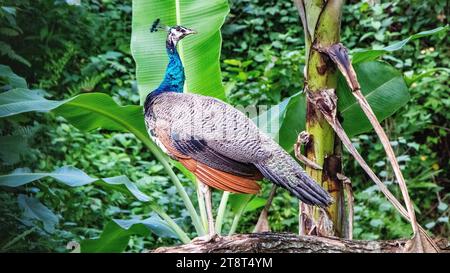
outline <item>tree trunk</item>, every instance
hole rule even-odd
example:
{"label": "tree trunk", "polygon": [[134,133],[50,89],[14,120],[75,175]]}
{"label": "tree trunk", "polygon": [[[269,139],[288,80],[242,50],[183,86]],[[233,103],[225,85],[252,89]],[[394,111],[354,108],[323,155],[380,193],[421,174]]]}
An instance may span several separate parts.
{"label": "tree trunk", "polygon": [[[321,113],[312,104],[307,102],[306,130],[311,137],[305,148],[307,157],[321,166],[322,170],[306,167],[307,173],[331,194],[335,201],[332,205],[325,210],[317,208],[312,208],[300,203],[299,224],[299,231],[301,235],[312,234],[344,237],[345,207],[344,201],[343,184],[337,177],[337,173],[341,172],[340,145],[336,145],[339,140],[335,138],[335,133]],[[322,89],[337,88],[337,71],[334,66],[325,55],[321,54],[315,49],[315,45],[328,46],[339,42],[340,36],[340,26],[342,7],[345,1],[341,0],[326,1],[322,0],[294,0],[299,12],[305,32],[306,52],[305,87],[311,92],[316,92]]]}
{"label": "tree trunk", "polygon": [[[199,240],[184,245],[169,247],[161,247],[151,252],[158,253],[313,253],[371,253],[391,253],[404,252],[404,247],[407,240],[375,241],[356,241],[328,237],[306,236],[300,236],[290,233],[253,233],[251,234],[239,234],[231,236],[217,238],[207,242]],[[450,251],[446,241],[437,242],[444,253]]]}

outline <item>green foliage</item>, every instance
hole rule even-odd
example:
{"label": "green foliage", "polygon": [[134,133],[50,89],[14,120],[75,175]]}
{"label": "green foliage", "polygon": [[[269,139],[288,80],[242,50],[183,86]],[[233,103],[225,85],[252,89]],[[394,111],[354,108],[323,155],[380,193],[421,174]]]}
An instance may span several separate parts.
{"label": "green foliage", "polygon": [[66,101],[53,101],[45,99],[42,94],[39,90],[31,90],[23,88],[16,88],[3,93],[0,99],[0,117],[7,117],[12,115],[16,115],[21,113],[33,111],[38,111],[47,112],[54,109],[63,104]]}
{"label": "green foliage", "polygon": [[[381,121],[393,114],[398,109],[406,104],[409,99],[409,94],[408,89],[401,73],[389,65],[384,63],[376,62],[366,62],[355,65],[355,70],[361,85],[362,92],[367,98],[378,119]],[[280,120],[281,123],[278,132],[271,132],[283,148],[290,152],[293,151],[293,147],[297,139],[298,134],[305,129],[306,106],[306,102],[304,93],[299,93],[281,102],[277,105],[272,107],[269,112],[260,114],[255,120],[257,122],[261,120],[260,128],[264,128],[269,127],[267,123],[271,123],[275,120]],[[371,125],[353,96],[344,78],[341,75],[338,80],[337,94],[338,98],[338,107],[341,116],[344,129],[349,136],[360,134],[371,130]]]}
{"label": "green foliage", "polygon": [[49,233],[53,233],[56,225],[57,225],[59,220],[57,216],[37,199],[32,197],[27,196],[22,194],[18,194],[18,200],[19,207],[23,210],[23,217],[22,221],[30,225],[33,220],[38,220],[42,222],[44,230]]}
{"label": "green foliage", "polygon": [[81,252],[88,253],[112,253],[123,252],[126,248],[130,239],[130,235],[138,235],[144,237],[148,236],[150,232],[146,226],[141,225],[137,225],[126,228],[122,228],[118,223],[114,222],[109,222],[105,227],[98,239],[87,240],[80,242],[80,248]]}
{"label": "green foliage", "polygon": [[414,34],[407,38],[401,41],[392,44],[383,48],[379,49],[366,50],[362,50],[354,52],[352,60],[353,64],[370,61],[374,60],[383,55],[387,53],[402,49],[408,42],[424,37],[431,35],[440,33],[444,33],[449,30],[448,26],[444,27],[440,27],[430,30],[424,31]]}
{"label": "green foliage", "polygon": [[137,199],[143,202],[147,202],[151,199],[139,190],[126,176],[118,176],[100,179],[91,177],[79,169],[69,166],[63,166],[50,173],[37,172],[33,173],[29,169],[25,168],[16,169],[11,173],[7,175],[0,175],[0,186],[13,187],[17,187],[47,177],[51,177],[64,184],[71,187],[75,187],[82,186],[96,182],[99,184],[118,191],[132,194]]}
{"label": "green foliage", "polygon": [[[151,204],[137,200],[123,185],[112,185],[100,180],[78,187],[69,187],[51,178],[43,178],[14,188],[1,186],[0,194],[0,251],[67,252],[66,245],[72,241],[80,242],[82,252],[117,251],[135,252],[181,242],[197,236],[185,200],[179,197],[179,185],[183,186],[187,197],[195,204],[196,196],[190,175],[181,167],[169,176],[166,169],[172,165],[154,155],[142,121],[142,109],[138,106],[141,95],[152,88],[147,87],[139,94],[135,77],[135,66],[129,45],[132,25],[130,3],[116,0],[100,1],[81,1],[81,5],[73,5],[71,1],[5,0],[0,5],[0,112],[7,117],[0,119],[0,169],[3,178],[16,169],[26,166],[38,173],[51,173],[60,166],[72,166],[95,177],[121,177],[152,200]],[[398,111],[382,123],[389,134],[397,154],[421,223],[436,235],[449,236],[448,180],[450,100],[448,91],[448,29],[445,14],[446,1],[438,0],[432,5],[422,1],[393,1],[372,5],[365,1],[347,1],[343,17],[342,42],[351,49],[354,58],[370,49],[390,72],[375,78],[366,71],[362,91],[376,90],[376,79],[394,79],[396,89],[390,89],[389,94],[401,97]],[[288,151],[301,127],[304,99],[300,92],[303,86],[304,40],[297,12],[291,1],[231,0],[231,10],[222,29],[222,79],[227,100],[234,105],[281,105],[279,114],[283,117],[280,132],[271,132]],[[345,174],[352,179],[356,199],[354,236],[359,239],[384,239],[410,236],[410,229],[368,179],[354,161],[344,153],[343,158]],[[227,232],[251,232],[270,189],[269,183],[263,183],[263,192],[257,197],[230,194],[224,214],[222,231]],[[364,133],[354,137],[353,142],[386,184],[397,194],[392,172],[374,135],[344,117],[345,129]],[[274,231],[297,231],[298,201],[283,190],[278,190],[269,214],[269,220]],[[139,57],[138,64],[155,63],[154,83],[158,82],[166,62],[163,33],[150,34],[147,27],[153,20],[150,9],[138,9],[149,16],[133,23],[141,28],[142,50],[157,49],[158,60],[148,60],[146,56]],[[202,32],[183,41],[184,53],[197,56],[205,49],[195,43],[215,43],[202,39],[210,37],[220,43],[218,29],[226,13],[225,1],[216,1],[221,3],[220,16],[212,24],[216,31],[202,31],[206,26],[191,18],[185,18],[182,8],[181,23]],[[405,106],[405,83],[391,66],[404,73],[411,97]],[[213,82],[195,79],[200,84],[212,83],[223,98],[220,77]],[[433,30],[433,35],[415,39],[408,38],[425,30]],[[173,12],[167,12],[167,19],[158,13],[165,24],[175,23]],[[216,55],[209,63],[214,63],[214,76],[219,72]],[[187,74],[188,82],[200,73],[193,70]],[[345,90],[341,89],[340,109],[345,102]],[[50,111],[54,114],[28,113],[32,110]],[[393,113],[386,108],[381,108],[384,118]],[[215,207],[219,205],[220,195],[214,192]],[[361,63],[358,69],[364,71],[368,63]],[[211,91],[195,86],[194,91]],[[174,178],[182,183],[173,184]],[[397,102],[392,99],[384,103]]]}
{"label": "green foliage", "polygon": [[138,235],[146,238],[152,232],[159,237],[165,237],[178,238],[178,235],[172,230],[170,226],[157,215],[154,215],[146,219],[141,220],[137,219],[123,220],[114,220],[108,223],[98,239],[89,240],[85,240],[80,243],[80,248],[81,252],[90,253],[114,253],[123,252],[126,248],[132,235]]}
{"label": "green foliage", "polygon": [[[291,152],[293,151],[293,145],[296,141],[299,133],[304,130],[306,119],[306,99],[304,93],[298,93],[285,99],[278,104],[273,106],[253,119],[253,120],[258,126],[258,127],[278,141],[278,142],[286,151]],[[279,128],[274,127],[273,124],[278,121],[279,123]]]}
{"label": "green foliage", "polygon": [[[274,1],[245,0],[241,1],[230,1],[231,12],[227,19],[222,32],[224,38],[222,54],[223,58],[222,67],[225,86],[229,89],[228,94],[230,102],[235,105],[271,105],[278,104],[281,99],[291,96],[301,91],[303,87],[303,72],[305,56],[303,33],[301,29],[297,11],[294,6],[293,1]],[[235,65],[226,63],[227,58],[246,65],[237,72]]]}
{"label": "green foliage", "polygon": [[[354,65],[355,71],[361,86],[361,91],[367,99],[378,120],[381,121],[390,116],[408,102],[410,98],[408,89],[401,73],[391,66],[385,63],[375,62],[365,62]],[[338,98],[338,108],[343,119],[342,124],[344,129],[349,136],[357,135],[372,130],[370,124],[353,95],[344,78],[341,75],[338,80],[338,86],[336,92]]]}
{"label": "green foliage", "polygon": [[3,85],[5,89],[16,88],[27,88],[27,83],[25,79],[19,76],[13,72],[9,66],[1,65],[0,66],[0,76],[2,87]]}
{"label": "green foliage", "polygon": [[[11,38],[18,36],[22,31],[16,22],[16,8],[9,6],[5,6],[1,5],[0,8],[0,18],[2,23],[2,27],[0,28],[0,32],[4,37]],[[0,56],[5,56],[10,59],[21,63],[29,67],[31,66],[30,62],[20,55],[15,52],[11,45],[4,41],[0,41]]]}

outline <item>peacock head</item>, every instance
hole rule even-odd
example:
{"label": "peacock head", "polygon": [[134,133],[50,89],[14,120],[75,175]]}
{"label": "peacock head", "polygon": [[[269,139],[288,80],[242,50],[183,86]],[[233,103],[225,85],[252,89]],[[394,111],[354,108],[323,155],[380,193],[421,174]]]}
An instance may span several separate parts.
{"label": "peacock head", "polygon": [[158,19],[154,21],[150,30],[151,32],[155,32],[159,30],[164,30],[168,33],[166,43],[167,41],[167,45],[172,47],[176,47],[177,43],[185,37],[191,34],[195,34],[198,33],[194,30],[181,26],[176,26],[170,27],[162,25],[159,18]]}
{"label": "peacock head", "polygon": [[168,41],[169,39],[172,41],[176,44],[179,41],[185,37],[191,34],[196,34],[197,32],[191,29],[181,26],[173,26],[175,27],[171,27],[168,32]]}

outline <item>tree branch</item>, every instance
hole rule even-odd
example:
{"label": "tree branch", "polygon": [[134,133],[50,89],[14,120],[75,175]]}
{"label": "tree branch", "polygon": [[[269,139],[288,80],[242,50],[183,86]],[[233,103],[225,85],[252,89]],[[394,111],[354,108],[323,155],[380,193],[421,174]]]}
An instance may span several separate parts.
{"label": "tree branch", "polygon": [[[300,236],[290,233],[253,233],[251,234],[239,234],[231,236],[217,238],[211,241],[196,241],[189,244],[171,247],[161,247],[151,252],[157,253],[312,253],[375,253],[391,253],[404,252],[407,240],[373,241],[346,240],[333,237]],[[448,252],[449,250],[446,242],[442,241],[439,244],[443,252]]]}

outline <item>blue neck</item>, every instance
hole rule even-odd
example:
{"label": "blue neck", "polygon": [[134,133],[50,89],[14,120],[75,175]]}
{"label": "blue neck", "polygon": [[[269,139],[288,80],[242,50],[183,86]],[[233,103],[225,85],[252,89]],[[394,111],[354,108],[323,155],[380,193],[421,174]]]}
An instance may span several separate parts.
{"label": "blue neck", "polygon": [[174,92],[181,92],[182,94],[185,80],[185,77],[183,65],[175,45],[171,43],[167,43],[166,47],[169,60],[168,66],[167,66],[164,79],[158,88],[151,93]]}

